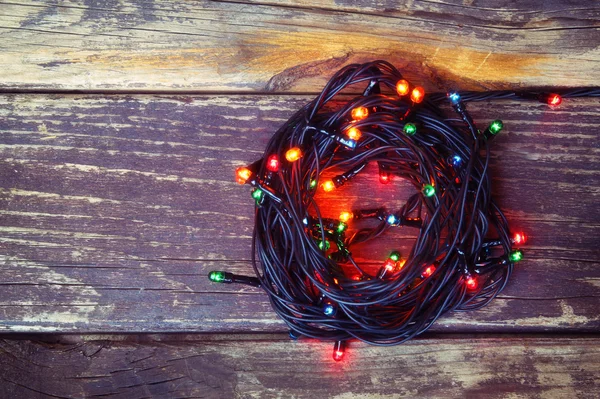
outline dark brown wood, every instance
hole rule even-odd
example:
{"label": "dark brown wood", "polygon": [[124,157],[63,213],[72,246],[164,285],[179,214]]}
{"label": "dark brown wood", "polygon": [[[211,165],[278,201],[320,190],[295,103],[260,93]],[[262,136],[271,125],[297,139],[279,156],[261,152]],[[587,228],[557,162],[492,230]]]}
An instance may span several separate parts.
{"label": "dark brown wood", "polygon": [[581,86],[597,84],[600,68],[597,46],[600,39],[598,11],[592,2],[543,1],[543,8],[538,1],[451,1],[437,2],[350,0],[233,1],[132,0],[125,3],[117,2],[89,3],[4,1],[0,3],[0,88],[11,90],[106,90],[127,91],[144,90],[275,91],[314,92],[320,89],[329,76],[343,65],[381,58],[390,60],[414,80],[428,88],[444,84],[473,89],[548,85]]}
{"label": "dark brown wood", "polygon": [[[233,181],[233,169],[259,158],[268,138],[290,115],[310,98],[306,96],[6,95],[0,98],[0,244],[1,251],[0,332],[29,332],[286,331],[259,289],[211,284],[205,277],[209,270],[222,269],[249,274],[253,204],[248,188]],[[492,172],[495,177],[496,193],[515,230],[523,229],[531,236],[525,260],[517,266],[511,282],[500,298],[484,310],[445,317],[433,328],[438,331],[597,331],[600,323],[597,304],[600,291],[598,232],[600,221],[597,184],[599,169],[597,125],[600,121],[600,105],[597,99],[567,100],[558,110],[536,103],[501,101],[468,105],[479,122],[502,117],[507,127],[493,144]],[[372,168],[322,202],[324,216],[334,216],[356,204],[399,206],[412,189],[406,185],[380,186]],[[408,249],[413,231],[400,229],[375,244],[355,251],[362,261],[379,262],[394,248]]]}
{"label": "dark brown wood", "polygon": [[[507,128],[494,142],[492,167],[496,194],[514,229],[526,231],[531,239],[507,289],[489,306],[479,311],[444,316],[425,337],[391,349],[352,343],[344,363],[333,363],[330,343],[290,341],[262,291],[245,287],[209,284],[206,273],[217,268],[249,275],[253,207],[248,188],[233,183],[233,169],[259,158],[270,135],[310,97],[264,95],[270,92],[315,93],[337,69],[350,63],[383,58],[395,64],[410,81],[431,90],[597,85],[600,73],[598,8],[589,2],[491,0],[403,2],[363,0],[252,0],[218,1],[134,0],[126,2],[0,2],[0,93],[0,109],[0,333],[16,340],[0,339],[0,398],[336,398],[467,397],[599,398],[600,394],[599,312],[600,282],[599,138],[600,104],[597,99],[569,100],[553,111],[542,104],[503,101],[468,105],[479,122],[502,117]],[[381,187],[372,168],[322,202],[324,216],[336,216],[341,209],[375,205],[399,206],[412,190],[406,183]],[[379,264],[392,248],[407,251],[414,232],[400,228],[372,245],[354,250],[362,263]],[[108,333],[104,335],[44,335],[40,332]],[[465,335],[500,331],[503,335]],[[75,90],[98,93],[64,95]],[[120,332],[154,333],[118,336]],[[232,333],[196,335],[181,332]]]}
{"label": "dark brown wood", "polygon": [[207,337],[201,341],[161,340],[130,338],[124,341],[86,341],[67,343],[51,343],[0,340],[0,396],[4,398],[202,398],[367,398],[472,398],[491,397],[596,398],[600,395],[600,339],[594,338],[518,337],[470,337],[439,339],[420,339],[392,348],[373,347],[357,343],[351,346],[344,361],[336,364],[331,358],[332,344],[315,342],[293,342],[281,336],[246,337],[239,335],[232,338]]}

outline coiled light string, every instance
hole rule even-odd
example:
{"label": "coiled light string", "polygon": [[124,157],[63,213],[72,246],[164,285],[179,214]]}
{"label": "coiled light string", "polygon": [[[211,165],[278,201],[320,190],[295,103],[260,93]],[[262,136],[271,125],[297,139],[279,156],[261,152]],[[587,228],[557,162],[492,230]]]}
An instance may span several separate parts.
{"label": "coiled light string", "polygon": [[[511,234],[506,218],[492,197],[492,182],[489,169],[490,143],[504,126],[501,120],[492,121],[484,131],[477,128],[466,108],[466,102],[494,99],[535,99],[553,106],[559,105],[563,97],[600,96],[600,89],[576,89],[559,93],[498,91],[490,92],[452,92],[427,96],[421,87],[413,87],[394,66],[382,60],[369,63],[349,65],[335,74],[318,96],[289,119],[269,141],[263,158],[236,171],[238,183],[252,185],[256,209],[252,256],[256,277],[241,276],[221,271],[210,272],[209,277],[214,282],[247,284],[265,289],[276,313],[289,325],[291,338],[306,337],[335,341],[333,356],[336,361],[342,360],[347,340],[354,338],[375,345],[393,345],[402,343],[428,329],[440,315],[452,310],[473,310],[486,305],[504,288],[516,263],[524,257],[519,247],[526,242],[524,233]],[[370,163],[378,165],[380,184],[388,184],[397,179],[405,179],[416,190],[398,210],[385,208],[341,210],[339,219],[323,218],[315,198],[317,191],[330,192],[348,183]],[[417,236],[410,252],[403,256],[393,248],[376,270],[355,261],[352,252],[354,246],[374,239],[395,228],[412,229]],[[462,121],[448,119],[439,104],[448,101]],[[340,96],[343,90],[360,88],[363,93],[350,99]],[[331,179],[320,179],[326,171],[342,171]],[[376,221],[375,227],[360,226],[364,220]]]}

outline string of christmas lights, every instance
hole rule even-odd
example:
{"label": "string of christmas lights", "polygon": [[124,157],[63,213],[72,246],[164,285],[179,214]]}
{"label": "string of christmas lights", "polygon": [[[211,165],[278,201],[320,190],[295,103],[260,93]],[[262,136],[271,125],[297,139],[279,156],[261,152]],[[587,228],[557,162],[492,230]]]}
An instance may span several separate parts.
{"label": "string of christmas lights", "polygon": [[[496,99],[540,100],[555,108],[565,98],[600,95],[600,88],[550,92],[543,91],[452,92],[426,96],[423,88],[411,85],[394,66],[382,60],[369,63],[349,65],[335,74],[318,96],[289,119],[269,141],[263,158],[236,171],[237,182],[251,185],[256,211],[252,256],[256,277],[242,276],[222,271],[211,271],[208,276],[212,282],[246,284],[264,289],[277,313],[289,325],[291,338],[306,337],[334,341],[333,360],[342,360],[348,339],[356,339],[375,345],[397,345],[423,332],[447,311],[473,310],[486,305],[505,287],[515,264],[523,258],[521,247],[527,239],[523,233],[511,234],[506,218],[492,197],[492,182],[489,169],[490,143],[505,126],[500,120],[493,121],[483,130],[478,129],[466,108],[466,102]],[[380,185],[402,178],[414,186],[415,191],[399,209],[341,209],[338,219],[323,218],[314,195],[319,191],[330,192],[352,181],[368,164],[377,164]],[[352,253],[354,245],[373,240],[392,229],[411,229],[416,236],[411,251],[404,256],[392,248],[388,257],[375,269],[356,263]],[[440,107],[443,102],[449,103],[461,120],[449,119]],[[350,99],[339,96],[345,90],[359,89],[363,93]],[[327,180],[320,177],[330,170],[342,172]],[[376,227],[360,226],[366,220]]]}

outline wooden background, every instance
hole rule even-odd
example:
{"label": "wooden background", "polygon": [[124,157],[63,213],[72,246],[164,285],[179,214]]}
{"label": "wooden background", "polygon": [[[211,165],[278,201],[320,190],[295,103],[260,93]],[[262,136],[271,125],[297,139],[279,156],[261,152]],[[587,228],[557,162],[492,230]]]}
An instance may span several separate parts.
{"label": "wooden background", "polygon": [[[494,142],[492,166],[496,194],[513,227],[530,235],[525,261],[518,264],[510,284],[499,298],[481,311],[446,315],[424,337],[394,348],[377,348],[355,343],[342,364],[332,362],[330,344],[291,340],[260,289],[210,284],[205,277],[209,270],[222,269],[248,274],[253,207],[248,188],[234,183],[233,170],[258,158],[271,134],[299,107],[311,99],[334,72],[344,64],[382,58],[391,61],[413,81],[434,92],[454,88],[478,90],[540,86],[587,86],[600,84],[600,7],[592,2],[528,1],[401,2],[374,0],[255,2],[254,1],[43,1],[0,2],[0,333],[0,397],[112,397],[116,398],[177,397],[335,397],[339,398],[438,397],[596,397],[600,395],[599,326],[600,269],[599,148],[600,100],[592,99],[565,100],[557,110],[538,103],[498,101],[468,105],[479,123],[500,117],[507,128]],[[377,205],[405,199],[408,185],[380,186],[371,168],[322,204],[327,216],[356,204]],[[362,261],[378,261],[411,232],[399,231],[362,250]]]}

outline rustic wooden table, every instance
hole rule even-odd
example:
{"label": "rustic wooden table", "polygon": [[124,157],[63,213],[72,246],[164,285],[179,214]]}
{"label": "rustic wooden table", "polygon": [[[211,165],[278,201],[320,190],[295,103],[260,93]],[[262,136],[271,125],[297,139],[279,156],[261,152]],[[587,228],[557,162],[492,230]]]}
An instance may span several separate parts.
{"label": "rustic wooden table", "polygon": [[[384,57],[429,91],[452,87],[479,90],[534,86],[587,86],[600,84],[600,8],[592,2],[535,1],[393,2],[369,0],[199,1],[53,2],[0,2],[0,333],[0,398],[188,398],[251,398],[525,397],[596,398],[600,396],[600,271],[599,150],[600,100],[592,99],[567,100],[557,110],[538,103],[498,101],[468,105],[479,122],[501,117],[508,128],[494,143],[492,169],[498,198],[513,226],[529,233],[530,243],[505,292],[481,311],[446,315],[423,337],[394,348],[379,348],[353,342],[345,362],[333,363],[330,343],[291,341],[260,289],[209,284],[206,271],[220,269],[248,274],[253,207],[247,188],[233,182],[233,168],[258,159],[270,135],[297,109],[315,95],[333,72],[345,64]],[[376,176],[368,170],[355,186],[336,195],[343,204],[357,203]],[[373,191],[368,202],[392,201],[397,187]],[[376,259],[390,246],[384,243],[363,260]],[[325,212],[338,210],[332,201]]]}

